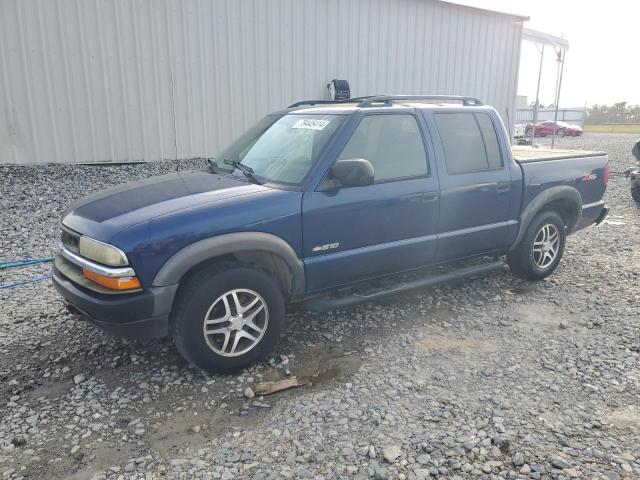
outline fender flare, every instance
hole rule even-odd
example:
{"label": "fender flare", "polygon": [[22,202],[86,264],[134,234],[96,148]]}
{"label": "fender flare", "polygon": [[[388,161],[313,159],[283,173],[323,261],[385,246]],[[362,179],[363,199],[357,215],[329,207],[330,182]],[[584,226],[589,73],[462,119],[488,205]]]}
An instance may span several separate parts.
{"label": "fender flare", "polygon": [[582,198],[578,190],[570,186],[563,185],[552,187],[541,192],[531,201],[523,211],[520,217],[519,227],[517,235],[512,245],[510,250],[515,249],[523,237],[530,224],[537,214],[552,202],[560,200],[568,202],[576,208],[577,215],[575,219],[567,228],[569,234],[574,226],[578,224],[582,215]]}
{"label": "fender flare", "polygon": [[255,251],[273,254],[283,260],[287,266],[291,275],[291,295],[295,296],[303,294],[305,290],[305,277],[303,263],[297,256],[293,248],[283,239],[271,234],[260,232],[239,232],[220,235],[200,240],[185,247],[175,253],[167,260],[154,277],[153,286],[164,286],[178,284],[185,274],[194,267],[210,259],[227,254]]}

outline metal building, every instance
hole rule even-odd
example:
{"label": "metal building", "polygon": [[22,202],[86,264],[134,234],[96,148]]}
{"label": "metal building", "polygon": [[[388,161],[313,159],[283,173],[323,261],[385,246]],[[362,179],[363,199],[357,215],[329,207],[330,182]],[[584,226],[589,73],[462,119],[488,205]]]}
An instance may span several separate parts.
{"label": "metal building", "polygon": [[211,156],[262,115],[302,99],[326,98],[326,84],[333,78],[349,80],[352,96],[387,93],[426,94],[457,94],[477,96],[498,109],[506,123],[511,123],[514,109],[523,17],[433,0],[0,0],[0,163],[26,164],[142,161]]}

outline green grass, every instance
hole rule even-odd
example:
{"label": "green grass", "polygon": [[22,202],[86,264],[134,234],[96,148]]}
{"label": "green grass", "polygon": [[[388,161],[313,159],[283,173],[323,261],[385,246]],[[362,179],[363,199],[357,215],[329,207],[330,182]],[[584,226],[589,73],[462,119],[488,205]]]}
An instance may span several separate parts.
{"label": "green grass", "polygon": [[640,133],[640,124],[606,124],[592,125],[587,124],[583,125],[584,132],[599,133]]}

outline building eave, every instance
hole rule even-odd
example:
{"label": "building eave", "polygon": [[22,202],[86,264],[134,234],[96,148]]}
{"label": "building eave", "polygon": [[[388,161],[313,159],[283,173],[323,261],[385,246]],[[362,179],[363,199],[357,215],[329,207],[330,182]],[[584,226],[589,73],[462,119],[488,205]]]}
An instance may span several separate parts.
{"label": "building eave", "polygon": [[462,1],[444,0],[437,0],[438,2],[461,7],[468,9],[474,10],[479,12],[510,17],[522,22],[530,20],[530,17],[525,15],[484,8],[474,5],[470,3],[466,3]]}

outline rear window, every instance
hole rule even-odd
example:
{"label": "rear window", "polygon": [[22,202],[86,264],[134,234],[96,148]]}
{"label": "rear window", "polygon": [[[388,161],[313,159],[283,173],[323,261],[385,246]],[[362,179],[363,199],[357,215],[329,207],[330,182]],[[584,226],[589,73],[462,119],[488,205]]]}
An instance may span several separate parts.
{"label": "rear window", "polygon": [[434,116],[443,147],[447,172],[452,175],[497,169],[503,166],[497,135],[490,116],[483,113],[438,113]]}

